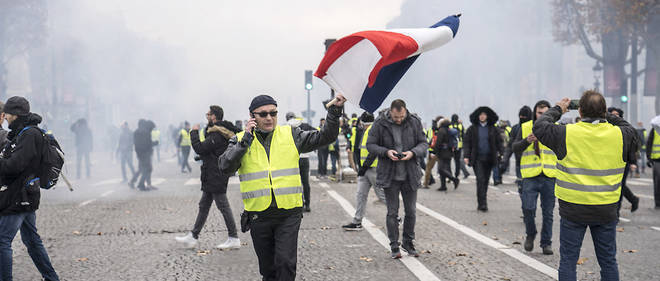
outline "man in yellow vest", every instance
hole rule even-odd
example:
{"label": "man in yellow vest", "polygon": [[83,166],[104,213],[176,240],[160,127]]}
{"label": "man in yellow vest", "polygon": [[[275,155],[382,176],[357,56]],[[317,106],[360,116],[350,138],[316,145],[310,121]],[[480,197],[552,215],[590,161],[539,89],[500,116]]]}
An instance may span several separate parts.
{"label": "man in yellow vest", "polygon": [[468,178],[470,174],[466,167],[462,159],[463,140],[465,131],[461,121],[456,113],[451,116],[451,122],[449,128],[457,129],[458,133],[458,144],[457,149],[454,150],[453,155],[455,167],[455,172],[454,174],[457,179],[461,171],[463,172],[464,180]]}
{"label": "man in yellow vest", "polygon": [[620,280],[616,258],[616,226],[618,221],[617,207],[621,191],[621,184],[626,163],[635,158],[635,154],[639,141],[635,129],[623,119],[607,113],[605,99],[599,92],[589,90],[584,93],[579,101],[579,113],[582,121],[576,124],[560,125],[555,124],[569,108],[570,99],[564,98],[540,117],[534,124],[532,132],[541,143],[552,150],[557,158],[555,173],[555,195],[558,199],[560,219],[560,247],[559,280],[576,280],[576,267],[587,226],[590,230],[598,262],[601,267],[601,280]]}
{"label": "man in yellow vest", "polygon": [[654,198],[656,210],[660,209],[660,115],[652,119],[651,124],[652,124],[652,128],[648,135],[648,139],[646,145],[647,166],[653,169]]}
{"label": "man in yellow vest", "polygon": [[520,171],[522,179],[521,200],[522,198],[523,219],[525,226],[527,236],[524,245],[524,249],[529,252],[533,250],[533,244],[537,231],[535,222],[535,218],[537,205],[537,198],[540,197],[542,213],[542,225],[540,245],[544,255],[552,255],[553,253],[551,246],[553,215],[555,200],[554,190],[555,182],[556,157],[553,151],[538,141],[532,131],[534,121],[541,117],[551,106],[548,101],[540,100],[534,107],[534,115],[533,119],[522,124],[516,135],[511,138],[513,142],[512,147],[513,152],[521,155],[520,166]]}
{"label": "man in yellow vest", "polygon": [[238,171],[240,183],[240,189],[245,211],[242,215],[241,226],[243,233],[249,229],[259,264],[260,273],[264,280],[295,280],[296,272],[298,234],[302,217],[303,191],[299,169],[299,154],[309,152],[335,141],[339,132],[339,119],[342,113],[345,99],[342,95],[336,95],[337,102],[329,107],[325,126],[319,131],[304,131],[299,128],[277,125],[277,102],[269,95],[259,95],[252,100],[249,109],[250,119],[245,126],[245,130],[230,140],[228,148],[220,157],[220,168],[224,173],[232,174]]}
{"label": "man in yellow vest", "polygon": [[181,172],[186,174],[186,168],[188,168],[188,172],[192,172],[192,169],[188,162],[188,160],[191,148],[190,129],[190,125],[188,121],[185,121],[184,126],[179,133],[178,141],[181,151],[182,155],[181,162]]}
{"label": "man in yellow vest", "polygon": [[377,173],[376,169],[378,162],[377,155],[369,153],[366,147],[368,136],[372,125],[374,121],[374,115],[368,112],[364,112],[360,117],[360,121],[364,126],[365,129],[356,131],[357,135],[356,140],[359,144],[358,148],[360,153],[360,158],[357,182],[356,205],[356,211],[352,222],[341,227],[347,231],[359,231],[363,229],[361,223],[366,209],[368,194],[371,187],[373,187],[375,193],[381,202],[385,202],[385,194],[383,188],[375,186]]}

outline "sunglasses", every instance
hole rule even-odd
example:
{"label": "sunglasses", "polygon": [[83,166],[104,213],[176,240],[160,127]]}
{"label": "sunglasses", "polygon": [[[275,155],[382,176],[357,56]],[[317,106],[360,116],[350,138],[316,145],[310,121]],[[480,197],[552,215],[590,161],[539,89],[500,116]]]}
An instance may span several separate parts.
{"label": "sunglasses", "polygon": [[266,118],[269,114],[272,117],[276,117],[278,113],[278,111],[272,111],[270,112],[253,112],[254,115],[257,115],[262,118]]}

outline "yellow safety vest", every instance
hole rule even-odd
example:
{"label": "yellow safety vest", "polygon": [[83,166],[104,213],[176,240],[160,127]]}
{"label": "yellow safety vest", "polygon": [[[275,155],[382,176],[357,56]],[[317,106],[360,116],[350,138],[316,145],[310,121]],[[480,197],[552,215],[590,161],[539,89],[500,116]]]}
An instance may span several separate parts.
{"label": "yellow safety vest", "polygon": [[429,142],[429,146],[428,151],[432,152],[433,150],[431,146],[430,146],[432,139],[434,135],[434,132],[432,128],[433,127],[426,129],[425,132],[427,139],[428,144]]}
{"label": "yellow safety vest", "polygon": [[191,146],[191,141],[189,132],[185,129],[182,129],[180,132],[181,137],[182,135],[180,146]]}
{"label": "yellow safety vest", "polygon": [[[523,152],[520,162],[520,171],[523,178],[530,178],[538,176],[542,173],[548,177],[555,177],[557,159],[555,153],[539,141],[540,156],[537,156],[532,142]],[[529,120],[521,125],[522,137],[525,138],[532,133],[533,121]]]}
{"label": "yellow safety vest", "polygon": [[355,146],[356,136],[356,127],[353,127],[351,130],[350,144],[351,144],[350,148],[351,152],[353,150]]}
{"label": "yellow safety vest", "polygon": [[651,156],[651,159],[655,160],[656,159],[660,159],[660,135],[655,129],[654,132],[654,138]]}
{"label": "yellow safety vest", "polygon": [[626,164],[623,160],[623,137],[620,129],[606,122],[595,124],[584,122],[566,125],[566,146],[567,154],[565,158],[557,161],[555,192],[556,197],[569,203],[588,205],[599,205],[610,204],[618,202],[621,192],[621,184]]}
{"label": "yellow safety vest", "polygon": [[[367,140],[369,132],[372,127],[372,125],[370,125],[365,131],[363,136],[362,137],[360,148],[360,165],[363,165],[367,158],[369,154],[366,144],[367,144]],[[378,162],[377,157],[373,162],[370,167],[377,167]]]}
{"label": "yellow safety vest", "polygon": [[[277,126],[273,132],[269,153],[267,156],[264,146],[255,138],[245,154],[241,159],[241,165],[239,169],[240,190],[245,210],[257,212],[265,210],[270,206],[274,195],[278,208],[285,209],[290,209],[302,206],[302,186],[299,168],[299,154],[292,135],[292,130],[290,126]],[[244,131],[236,135],[239,142],[244,135]]]}
{"label": "yellow safety vest", "polygon": [[458,132],[458,149],[462,149],[463,145],[463,137],[461,133],[463,130],[463,128],[462,124],[458,123],[459,124],[450,124],[449,127],[452,128],[456,129]]}
{"label": "yellow safety vest", "polygon": [[151,131],[151,136],[152,142],[159,141],[160,141],[160,131],[157,129],[155,129]]}
{"label": "yellow safety vest", "polygon": [[205,130],[200,128],[199,132],[198,133],[200,142],[204,142],[205,140]]}

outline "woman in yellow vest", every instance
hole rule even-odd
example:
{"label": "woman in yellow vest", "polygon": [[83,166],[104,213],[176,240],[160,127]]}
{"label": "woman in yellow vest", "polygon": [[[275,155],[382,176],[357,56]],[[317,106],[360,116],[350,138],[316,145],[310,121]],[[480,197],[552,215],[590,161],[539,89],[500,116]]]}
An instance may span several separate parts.
{"label": "woman in yellow vest", "polygon": [[582,121],[576,124],[560,125],[555,124],[568,109],[571,99],[564,98],[540,117],[534,124],[532,131],[538,140],[553,151],[557,158],[555,173],[555,195],[559,201],[560,227],[560,247],[559,280],[576,280],[576,267],[587,226],[590,230],[598,262],[601,267],[601,280],[620,280],[616,258],[616,226],[618,221],[617,208],[621,190],[621,184],[626,163],[634,160],[639,140],[635,129],[623,119],[607,113],[605,98],[599,93],[590,89],[584,93],[579,101],[579,113]]}
{"label": "woman in yellow vest", "polygon": [[247,122],[245,130],[230,140],[228,148],[220,158],[220,168],[224,173],[232,174],[238,171],[240,183],[240,189],[245,211],[242,215],[241,226],[243,232],[249,230],[259,262],[260,272],[264,280],[295,280],[297,259],[297,245],[298,233],[302,217],[303,191],[299,169],[299,154],[310,152],[335,141],[339,132],[339,119],[342,113],[345,97],[337,95],[337,102],[329,107],[326,122],[320,131],[304,131],[299,128],[277,125],[277,102],[269,95],[259,95],[252,100],[249,109],[251,119]]}
{"label": "woman in yellow vest", "polygon": [[540,196],[542,219],[542,224],[540,244],[543,254],[552,256],[553,252],[551,246],[553,215],[555,203],[555,197],[554,193],[555,183],[556,157],[553,151],[538,141],[536,137],[532,132],[532,128],[535,121],[543,115],[551,106],[548,101],[540,100],[534,107],[534,115],[533,119],[521,124],[521,129],[517,131],[516,135],[512,137],[512,151],[518,155],[521,155],[520,166],[520,171],[522,179],[521,198],[522,202],[523,216],[527,237],[524,243],[524,249],[529,252],[533,250],[533,243],[537,233],[535,220],[537,205],[537,200]]}

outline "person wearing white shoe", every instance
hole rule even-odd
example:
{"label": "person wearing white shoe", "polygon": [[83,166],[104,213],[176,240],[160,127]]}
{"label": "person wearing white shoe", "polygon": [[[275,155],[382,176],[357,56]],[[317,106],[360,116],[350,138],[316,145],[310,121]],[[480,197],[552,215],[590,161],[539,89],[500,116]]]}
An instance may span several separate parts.
{"label": "person wearing white shoe", "polygon": [[185,236],[179,236],[175,237],[175,240],[180,243],[183,243],[186,247],[191,248],[192,248],[196,247],[198,243],[198,239],[194,238],[192,232],[188,232]]}
{"label": "person wearing white shoe", "polygon": [[241,243],[239,238],[229,237],[225,242],[216,246],[216,248],[221,249],[238,249],[241,247]]}

